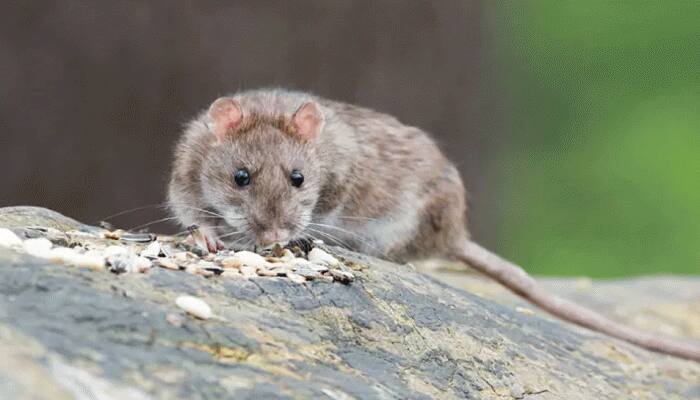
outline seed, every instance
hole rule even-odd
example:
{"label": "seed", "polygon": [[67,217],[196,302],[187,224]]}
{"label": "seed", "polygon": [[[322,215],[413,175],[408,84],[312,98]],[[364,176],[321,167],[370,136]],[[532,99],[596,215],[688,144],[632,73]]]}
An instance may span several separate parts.
{"label": "seed", "polygon": [[156,266],[157,265],[163,268],[173,270],[179,270],[179,267],[177,263],[168,258],[160,258],[156,260],[155,259]]}
{"label": "seed", "polygon": [[221,275],[222,277],[229,278],[243,278],[243,275],[239,272],[236,270],[232,270],[228,269],[230,270],[224,270],[224,271]]}
{"label": "seed", "polygon": [[203,319],[207,319],[211,318],[213,314],[211,309],[209,305],[201,299],[191,296],[179,296],[175,301],[176,305],[188,313],[198,318]]}
{"label": "seed", "polygon": [[303,276],[296,273],[290,272],[291,273],[287,273],[287,277],[293,282],[299,284],[304,283],[306,282],[306,278]]}
{"label": "seed", "polygon": [[6,228],[0,228],[0,246],[9,247],[21,247],[23,243],[21,239],[12,231]]}
{"label": "seed", "polygon": [[173,255],[172,258],[178,262],[187,262],[197,260],[200,258],[193,253],[189,252],[178,252]]}
{"label": "seed", "polygon": [[313,248],[308,254],[308,259],[311,263],[325,265],[334,266],[341,264],[336,258],[324,251],[319,248]]}
{"label": "seed", "polygon": [[315,265],[314,264],[307,260],[302,258],[292,258],[288,263],[290,266],[304,268],[311,268]]}
{"label": "seed", "polygon": [[144,257],[137,256],[132,253],[127,253],[111,256],[106,259],[109,265],[109,271],[116,274],[125,273],[143,273],[149,270],[153,266],[150,260]]}
{"label": "seed", "polygon": [[124,231],[120,229],[119,229],[115,231],[107,231],[103,232],[103,237],[107,239],[118,240],[120,240]]}
{"label": "seed", "polygon": [[224,268],[230,268],[239,269],[242,265],[243,267],[243,262],[238,257],[232,256],[234,257],[228,257],[222,260],[221,263],[222,264]]}
{"label": "seed", "polygon": [[268,264],[264,257],[261,256],[256,253],[248,251],[240,251],[235,253],[235,257],[239,258],[243,265],[254,267],[263,267]]}
{"label": "seed", "polygon": [[185,271],[191,274],[199,275],[204,276],[210,276],[214,275],[214,273],[205,269],[201,266],[196,264],[191,264],[191,265],[186,266]]}
{"label": "seed", "polygon": [[265,276],[272,277],[279,275],[278,274],[277,270],[264,268],[261,268],[257,269],[257,275],[261,276]]}
{"label": "seed", "polygon": [[355,278],[353,274],[349,272],[336,269],[330,269],[329,271],[330,275],[334,278],[334,280],[338,281],[342,283],[347,283],[352,282]]}
{"label": "seed", "polygon": [[121,234],[121,239],[125,241],[135,242],[140,243],[148,243],[156,240],[157,239],[156,235],[149,233],[133,233],[127,232]]}
{"label": "seed", "polygon": [[317,271],[313,270],[314,269],[301,268],[296,271],[296,274],[300,275],[306,278],[307,279],[311,280],[319,278],[322,274]]}
{"label": "seed", "polygon": [[45,238],[37,238],[33,239],[28,239],[23,242],[23,247],[26,253],[36,257],[43,258],[50,258],[50,251],[53,245],[52,242]]}
{"label": "seed", "polygon": [[142,257],[136,257],[133,262],[131,270],[128,272],[138,272],[142,273],[147,271],[148,270],[152,267],[152,263],[148,258]]}
{"label": "seed", "polygon": [[149,244],[140,254],[143,258],[144,257],[152,259],[155,259],[159,257],[161,253],[161,246],[159,242],[158,241],[154,241]]}
{"label": "seed", "polygon": [[58,247],[51,250],[49,257],[53,262],[68,265],[73,265],[79,267],[85,267],[93,269],[101,269],[105,267],[105,259],[102,257],[89,254],[81,254],[70,248],[62,247]]}

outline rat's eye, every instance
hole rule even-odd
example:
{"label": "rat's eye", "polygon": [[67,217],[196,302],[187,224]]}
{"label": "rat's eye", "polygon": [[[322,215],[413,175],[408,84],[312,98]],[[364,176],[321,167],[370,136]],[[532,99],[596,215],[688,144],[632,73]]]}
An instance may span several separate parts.
{"label": "rat's eye", "polygon": [[250,180],[251,180],[249,172],[245,169],[238,169],[234,174],[234,179],[235,183],[239,186],[246,186],[250,184]]}
{"label": "rat's eye", "polygon": [[297,170],[293,170],[290,175],[291,182],[293,186],[298,187],[300,187],[304,181],[304,177],[301,173],[301,172]]}

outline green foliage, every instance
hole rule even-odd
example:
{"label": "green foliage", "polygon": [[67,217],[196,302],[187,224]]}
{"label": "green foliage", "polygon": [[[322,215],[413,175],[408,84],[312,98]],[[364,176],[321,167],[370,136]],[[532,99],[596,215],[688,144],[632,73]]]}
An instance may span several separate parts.
{"label": "green foliage", "polygon": [[700,273],[700,1],[606,2],[517,1],[491,9],[495,55],[501,54],[511,114],[507,133],[509,146],[500,162],[503,181],[501,235],[505,254],[529,267],[532,273],[605,277],[655,273]]}

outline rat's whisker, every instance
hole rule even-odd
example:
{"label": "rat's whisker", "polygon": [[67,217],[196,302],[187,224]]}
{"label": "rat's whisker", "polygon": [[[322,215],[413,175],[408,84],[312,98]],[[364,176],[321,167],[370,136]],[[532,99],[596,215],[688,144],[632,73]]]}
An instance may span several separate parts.
{"label": "rat's whisker", "polygon": [[349,244],[338,237],[327,232],[312,228],[307,226],[307,230],[314,232],[327,238],[331,240],[333,244],[337,244],[349,250],[353,248],[353,247],[349,245]]}
{"label": "rat's whisker", "polygon": [[122,211],[115,214],[110,215],[106,217],[101,218],[101,220],[106,221],[107,221],[116,217],[130,213],[147,209],[152,208],[163,208],[168,206],[164,203],[155,203],[157,204],[152,204],[138,207]]}
{"label": "rat's whisker", "polygon": [[347,220],[352,220],[371,221],[380,221],[380,219],[376,218],[365,217],[355,216],[339,216],[335,218]]}
{"label": "rat's whisker", "polygon": [[364,237],[360,235],[346,229],[331,225],[326,224],[314,223],[310,223],[307,225],[323,228],[334,229],[340,232],[348,234],[356,238],[356,240],[362,244],[367,246],[380,253],[383,254],[383,251],[374,245],[371,241]]}
{"label": "rat's whisker", "polygon": [[[178,217],[167,217],[155,220],[143,224],[128,228],[127,230],[131,231],[145,228],[154,224],[155,224],[172,220],[178,219]],[[217,218],[219,217],[208,216],[203,217],[206,218]]]}
{"label": "rat's whisker", "polygon": [[221,239],[225,238],[238,234],[243,234],[247,232],[247,230],[241,230],[237,231],[229,232],[223,235],[221,235],[217,238]]}

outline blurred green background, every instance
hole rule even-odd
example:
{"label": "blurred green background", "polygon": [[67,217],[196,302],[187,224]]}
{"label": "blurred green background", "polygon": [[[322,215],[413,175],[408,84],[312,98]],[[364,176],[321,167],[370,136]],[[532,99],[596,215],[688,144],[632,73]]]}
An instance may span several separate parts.
{"label": "blurred green background", "polygon": [[700,274],[700,1],[561,2],[557,1],[517,2],[488,5],[488,27],[494,53],[508,97],[506,101],[508,140],[494,166],[498,179],[504,179],[499,230],[502,251],[537,274],[580,275],[607,277],[665,272]]}

